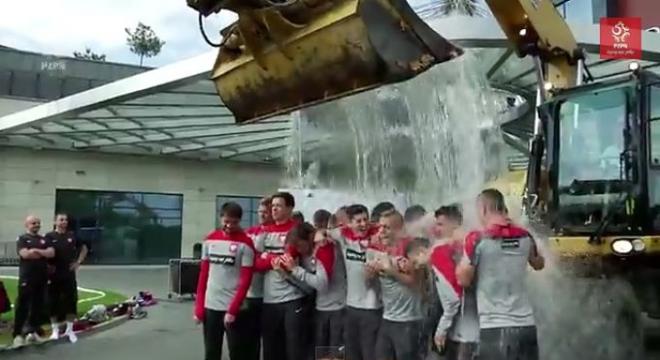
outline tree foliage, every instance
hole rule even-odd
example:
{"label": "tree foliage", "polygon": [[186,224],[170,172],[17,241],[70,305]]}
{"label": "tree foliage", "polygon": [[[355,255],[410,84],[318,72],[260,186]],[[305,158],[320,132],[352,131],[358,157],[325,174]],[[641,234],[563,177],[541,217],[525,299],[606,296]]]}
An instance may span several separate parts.
{"label": "tree foliage", "polygon": [[90,60],[104,62],[106,61],[106,55],[104,54],[97,54],[93,52],[90,48],[86,47],[84,51],[85,52],[82,52],[74,51],[73,54],[75,58]]}
{"label": "tree foliage", "polygon": [[139,63],[141,67],[145,57],[150,58],[158,55],[161,51],[166,41],[161,41],[152,28],[149,26],[139,22],[136,28],[132,30],[129,28],[124,28],[127,35],[126,40],[131,52],[139,56],[140,61]]}
{"label": "tree foliage", "polygon": [[438,2],[438,9],[441,14],[446,15],[456,15],[479,16],[485,16],[487,13],[481,5],[479,0],[442,0]]}

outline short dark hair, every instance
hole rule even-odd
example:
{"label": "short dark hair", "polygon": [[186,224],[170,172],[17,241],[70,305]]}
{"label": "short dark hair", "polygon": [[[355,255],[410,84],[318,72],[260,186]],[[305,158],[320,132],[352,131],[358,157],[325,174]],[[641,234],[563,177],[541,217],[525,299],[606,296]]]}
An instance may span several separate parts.
{"label": "short dark hair", "polygon": [[328,220],[328,228],[334,228],[338,226],[337,221],[337,216],[334,214],[332,214]]}
{"label": "short dark hair", "polygon": [[305,218],[302,212],[298,211],[294,211],[296,212],[293,212],[292,217],[300,223],[304,223],[305,222]]}
{"label": "short dark hair", "polygon": [[316,224],[318,223],[327,225],[332,215],[330,212],[324,209],[318,209],[313,215],[313,223]]}
{"label": "short dark hair", "polygon": [[63,216],[67,218],[68,221],[69,217],[67,213],[63,212],[56,212],[54,216],[55,221],[59,216]]}
{"label": "short dark hair", "polygon": [[499,190],[492,188],[483,190],[478,197],[483,200],[486,206],[490,211],[502,214],[506,214],[508,211],[503,194]]}
{"label": "short dark hair", "polygon": [[222,205],[221,210],[221,216],[227,216],[232,218],[241,219],[242,217],[243,212],[242,208],[238,203],[234,202],[227,202]]}
{"label": "short dark hair", "polygon": [[259,205],[262,206],[271,207],[272,203],[272,198],[270,197],[265,197],[261,199]]}
{"label": "short dark hair", "polygon": [[347,207],[346,212],[349,219],[350,220],[351,220],[356,216],[360,214],[366,214],[368,218],[369,214],[368,210],[365,205],[359,204],[354,204]]}
{"label": "short dark hair", "polygon": [[411,222],[417,220],[422,217],[426,215],[426,209],[421,205],[417,204],[409,207],[405,210],[404,217],[405,222]]}
{"label": "short dark hair", "polygon": [[458,223],[458,224],[462,224],[463,220],[461,208],[458,204],[452,204],[450,205],[442,206],[435,211],[435,217],[444,216],[449,219]]}
{"label": "short dark hair", "polygon": [[406,244],[405,249],[405,254],[408,255],[420,248],[426,248],[426,249],[430,248],[431,244],[429,239],[427,238],[421,237],[417,237],[412,240]]}
{"label": "short dark hair", "polygon": [[279,198],[283,199],[287,207],[295,207],[295,199],[294,197],[291,193],[287,192],[279,192],[271,196],[271,201],[275,199],[275,198]]}
{"label": "short dark hair", "polygon": [[386,213],[391,211],[396,210],[396,209],[395,205],[390,202],[380,202],[372,209],[371,216],[371,221],[374,222],[378,222],[383,213]]}
{"label": "short dark hair", "polygon": [[286,238],[286,243],[289,244],[294,245],[300,241],[309,242],[313,242],[312,236],[316,230],[312,225],[306,222],[303,222],[296,225],[287,233]]}

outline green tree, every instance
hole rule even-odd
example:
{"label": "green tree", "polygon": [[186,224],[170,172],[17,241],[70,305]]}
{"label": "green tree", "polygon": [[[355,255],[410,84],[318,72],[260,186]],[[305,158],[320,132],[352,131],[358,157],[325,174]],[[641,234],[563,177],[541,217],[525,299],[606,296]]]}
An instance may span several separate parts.
{"label": "green tree", "polygon": [[161,51],[166,41],[161,41],[154,31],[151,27],[139,22],[136,28],[133,31],[129,28],[124,28],[127,35],[127,42],[131,52],[139,56],[140,61],[138,65],[142,66],[144,57],[150,58],[158,55]]}
{"label": "green tree", "polygon": [[104,62],[106,61],[106,55],[104,54],[97,54],[93,52],[90,48],[86,47],[84,52],[82,52],[74,51],[73,54],[75,58],[90,60]]}
{"label": "green tree", "polygon": [[444,15],[456,15],[479,16],[484,16],[488,13],[484,9],[480,3],[480,0],[440,0],[437,7],[440,13]]}

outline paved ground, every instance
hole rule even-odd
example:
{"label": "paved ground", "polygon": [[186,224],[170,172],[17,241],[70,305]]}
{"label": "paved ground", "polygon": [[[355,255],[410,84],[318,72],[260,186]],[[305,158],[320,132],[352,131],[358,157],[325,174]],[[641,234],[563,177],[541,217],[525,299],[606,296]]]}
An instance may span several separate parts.
{"label": "paved ground", "polygon": [[[35,349],[30,349],[10,354],[2,354],[2,359],[13,360],[61,359],[74,360],[115,360],[122,359],[158,360],[203,359],[201,330],[191,320],[192,302],[177,302],[161,301],[159,305],[149,308],[149,318],[142,320],[130,321],[113,329],[81,339],[76,345],[61,344]],[[80,273],[79,280],[80,285],[86,287],[111,289],[127,295],[134,294],[141,290],[149,290],[161,299],[167,299],[167,269],[127,269],[83,268]],[[593,322],[591,327],[581,321],[573,321],[562,326],[562,331],[550,331],[569,335],[549,338],[544,335],[548,330],[542,331],[540,340],[544,349],[544,360],[574,360],[590,358],[582,356],[580,350],[584,353],[593,353],[597,349],[615,341],[610,331],[604,324]],[[561,314],[572,308],[583,310],[573,315],[582,319],[591,318],[589,312],[585,313],[584,300],[580,300],[576,289],[571,289],[560,297],[561,289],[553,285],[551,293],[541,292],[537,294],[557,302],[560,298],[569,299],[575,298],[579,304],[572,304],[568,301],[558,308],[559,312],[541,311],[541,317],[550,319],[575,317]],[[567,347],[563,345],[579,338],[578,334],[590,328],[594,331],[585,335],[590,341],[582,341],[576,346]],[[660,353],[654,352],[653,354],[647,353],[646,359],[660,359]],[[612,354],[598,358],[610,360],[620,360],[619,356]],[[11,274],[14,272],[0,268],[0,274]],[[560,321],[552,320],[556,325]],[[624,357],[629,360],[633,357]]]}
{"label": "paved ground", "polygon": [[[191,320],[192,305],[190,301],[181,303],[162,301],[157,306],[149,308],[149,318],[142,320],[130,321],[116,328],[82,339],[75,345],[64,344],[17,352],[10,355],[2,354],[2,359],[13,360],[59,359],[78,360],[87,359],[102,360],[133,359],[156,360],[203,359],[200,330]],[[108,270],[108,269],[81,269],[79,277],[80,285],[86,287],[100,287],[113,290],[125,294],[134,294],[141,290],[149,290],[160,299],[166,299],[167,291],[167,271],[163,269]]]}

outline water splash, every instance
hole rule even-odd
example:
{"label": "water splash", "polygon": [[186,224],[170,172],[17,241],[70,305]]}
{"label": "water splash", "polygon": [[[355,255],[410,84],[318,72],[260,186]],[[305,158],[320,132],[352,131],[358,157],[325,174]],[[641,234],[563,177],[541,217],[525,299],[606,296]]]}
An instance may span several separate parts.
{"label": "water splash", "polygon": [[[381,195],[384,199],[394,194],[405,194],[408,201],[423,204],[432,209],[441,203],[471,201],[489,177],[503,168],[501,137],[493,125],[506,107],[506,95],[493,90],[480,69],[479,52],[469,50],[466,55],[454,61],[440,65],[412,80],[367,92],[302,111],[300,117],[302,125],[298,128],[289,151],[288,173],[289,179],[288,186],[333,188],[360,194]],[[308,168],[315,169],[316,177],[304,176]]]}
{"label": "water splash", "polygon": [[[405,197],[408,203],[420,203],[431,209],[450,202],[463,202],[468,224],[474,220],[472,200],[491,176],[504,170],[506,166],[506,151],[495,125],[499,115],[507,109],[505,96],[489,87],[478,51],[469,50],[462,58],[440,65],[412,80],[307,109],[300,113],[288,160],[289,186],[296,188],[321,188],[343,193],[355,202],[369,203],[374,199],[388,200],[399,195]],[[538,323],[540,348],[543,360],[604,359],[640,359],[643,351],[633,339],[639,339],[639,315],[629,283],[623,281],[578,279],[561,272],[549,252],[543,251],[549,257],[547,269],[530,277],[530,286]],[[545,239],[536,237],[545,248]],[[317,198],[314,205],[325,203]]]}

